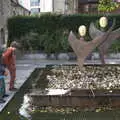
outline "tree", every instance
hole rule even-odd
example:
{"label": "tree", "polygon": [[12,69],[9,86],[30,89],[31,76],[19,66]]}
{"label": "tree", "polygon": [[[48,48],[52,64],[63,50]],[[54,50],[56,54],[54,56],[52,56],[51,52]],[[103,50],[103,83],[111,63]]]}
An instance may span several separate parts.
{"label": "tree", "polygon": [[119,4],[113,0],[99,0],[98,9],[98,11],[103,12],[110,12],[118,8],[119,6]]}

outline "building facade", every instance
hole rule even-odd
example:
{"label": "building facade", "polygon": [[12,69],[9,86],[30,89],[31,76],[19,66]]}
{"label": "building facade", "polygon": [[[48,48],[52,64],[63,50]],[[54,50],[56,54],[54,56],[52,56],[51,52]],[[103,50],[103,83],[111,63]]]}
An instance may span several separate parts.
{"label": "building facade", "polygon": [[41,11],[40,9],[41,13],[46,12],[53,12],[53,6],[52,8],[53,4],[53,0],[40,0],[40,5]]}
{"label": "building facade", "polygon": [[[98,8],[98,6],[99,0],[66,0],[65,5],[66,3],[67,8],[66,13],[85,13],[94,14],[99,13]],[[111,12],[112,13],[120,13],[120,8],[117,9]],[[119,4],[120,0],[113,0],[114,2],[118,2]]]}
{"label": "building facade", "polygon": [[40,5],[41,1],[42,0],[30,0],[30,8],[31,14],[36,14],[40,13],[41,7]]}
{"label": "building facade", "polygon": [[31,14],[38,14],[46,12],[53,12],[53,6],[52,8],[53,4],[53,0],[30,0],[30,6]]}
{"label": "building facade", "polygon": [[[66,14],[82,13],[93,13],[91,14],[96,13],[94,14],[98,13],[98,10],[97,9],[99,0],[19,0],[19,1],[29,1],[29,3],[27,2],[26,3],[24,2],[24,4],[28,4],[31,3],[30,4],[30,9],[32,14],[38,14],[42,12],[42,13],[45,12],[52,12]],[[116,12],[118,13],[120,12],[119,8],[118,10],[112,12]],[[113,0],[116,2],[120,2],[120,0]],[[25,5],[26,6],[28,5]]]}
{"label": "building facade", "polygon": [[30,11],[30,0],[19,0],[19,4],[22,5],[22,6]]}
{"label": "building facade", "polygon": [[[46,12],[51,12],[64,13],[65,9],[65,0],[19,0],[19,3],[25,7],[26,5],[27,7],[25,8],[30,9],[32,15],[33,14],[38,14]],[[30,8],[29,6],[30,4]],[[26,1],[28,2],[25,2]]]}
{"label": "building facade", "polygon": [[0,45],[8,43],[7,42],[8,37],[7,24],[7,19],[10,17],[17,15],[29,15],[29,11],[22,6],[18,3],[18,0],[0,0]]}

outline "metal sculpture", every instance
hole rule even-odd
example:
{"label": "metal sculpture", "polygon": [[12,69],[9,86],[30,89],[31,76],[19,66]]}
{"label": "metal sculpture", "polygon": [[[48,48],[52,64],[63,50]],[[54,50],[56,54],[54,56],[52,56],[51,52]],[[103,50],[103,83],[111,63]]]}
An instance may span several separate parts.
{"label": "metal sculpture", "polygon": [[[104,46],[104,42],[105,44],[106,42],[110,36],[112,32],[113,28],[115,24],[115,22],[114,22],[111,27],[107,32],[101,32],[99,35],[94,34],[96,35],[91,34],[93,38],[93,40],[91,41],[86,42],[83,37],[82,40],[78,40],[72,31],[70,33],[68,39],[69,42],[77,57],[79,67],[82,67],[84,63],[84,61],[89,54],[97,47],[99,47],[101,49],[100,45],[101,46]],[[95,28],[95,26],[94,28],[92,24],[92,26],[93,28],[91,29]],[[115,31],[114,35],[116,33]],[[98,34],[98,32],[96,33]]]}
{"label": "metal sculpture", "polygon": [[[104,42],[104,43],[99,46],[98,47],[100,57],[102,64],[105,64],[105,61],[104,56],[107,52],[111,45],[112,45],[113,41],[118,40],[116,39],[120,38],[120,28],[117,29],[111,32],[111,34],[109,34],[109,35]],[[89,29],[89,33],[92,39],[96,38],[98,35],[102,35],[106,32],[104,32],[100,30],[95,27],[94,23],[91,23]],[[115,23],[115,19],[113,22]]]}

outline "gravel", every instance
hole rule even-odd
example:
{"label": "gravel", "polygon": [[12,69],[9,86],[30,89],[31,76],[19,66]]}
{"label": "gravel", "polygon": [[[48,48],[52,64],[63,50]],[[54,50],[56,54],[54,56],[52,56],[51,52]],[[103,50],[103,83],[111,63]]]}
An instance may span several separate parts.
{"label": "gravel", "polygon": [[101,66],[97,65],[99,66],[85,66],[81,69],[77,66],[69,66],[53,67],[50,71],[51,74],[48,73],[46,76],[46,78],[49,82],[48,83],[48,88],[61,89],[77,88],[86,89],[90,89],[91,85],[93,89],[117,89],[115,88],[119,89],[120,87],[120,66],[114,65],[116,66],[111,65]]}

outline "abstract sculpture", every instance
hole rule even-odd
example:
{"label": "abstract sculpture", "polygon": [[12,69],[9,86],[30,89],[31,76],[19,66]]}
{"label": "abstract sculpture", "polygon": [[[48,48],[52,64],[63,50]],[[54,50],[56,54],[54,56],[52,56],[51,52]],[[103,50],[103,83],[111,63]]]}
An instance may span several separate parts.
{"label": "abstract sculpture", "polygon": [[[115,24],[115,20],[114,20],[112,25],[109,29],[108,31],[104,32],[101,31],[96,28],[95,27],[93,23],[91,23],[89,31],[91,36],[94,39],[90,41],[88,41],[88,42],[84,40],[84,38],[83,36],[81,41],[81,38],[79,41],[73,33],[72,30],[69,35],[68,40],[71,46],[77,57],[79,67],[82,67],[84,63],[84,61],[89,54],[97,47],[98,47],[102,55],[103,55],[104,53],[104,51],[106,51],[111,44],[111,43],[113,40],[113,38],[117,38],[120,37],[120,35],[117,33],[120,33],[119,30],[120,32],[120,28],[112,32],[113,28]],[[101,58],[102,63],[104,63],[104,61],[103,56]]]}
{"label": "abstract sculpture", "polygon": [[[99,52],[100,56],[100,57],[102,64],[105,64],[104,55],[105,55],[112,44],[113,42],[119,38],[120,38],[120,28],[117,29],[111,32],[104,42],[104,43],[99,46],[98,47]],[[97,29],[93,23],[91,23],[89,29],[89,33],[92,39],[96,38],[98,35],[102,35],[106,32],[100,31],[102,30]],[[113,22],[115,23],[115,19]]]}

